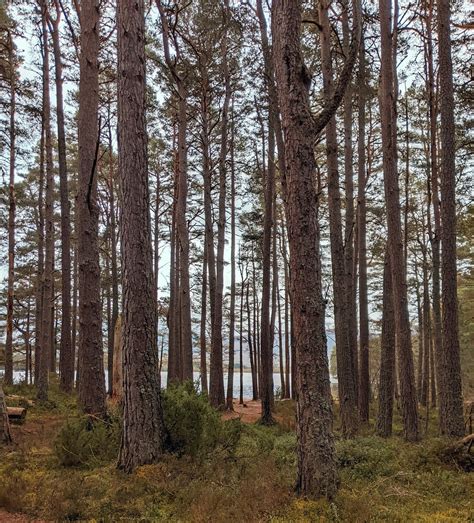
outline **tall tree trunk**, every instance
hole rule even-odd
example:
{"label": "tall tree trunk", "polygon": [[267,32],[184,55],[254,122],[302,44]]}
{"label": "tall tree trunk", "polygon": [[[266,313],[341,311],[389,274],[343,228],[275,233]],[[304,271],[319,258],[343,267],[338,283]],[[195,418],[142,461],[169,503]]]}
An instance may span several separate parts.
{"label": "tall tree trunk", "polygon": [[[211,354],[216,350],[215,345],[217,335],[215,330],[216,328],[215,318],[216,306],[216,267],[214,241],[214,234],[212,212],[212,173],[210,155],[209,132],[209,101],[208,97],[209,91],[207,64],[203,63],[201,67],[202,86],[201,97],[202,126],[201,133],[201,139],[203,151],[203,178],[204,200],[205,228],[205,255],[207,259],[207,264],[209,287],[209,298],[211,325]],[[214,365],[216,360],[212,359]]]}
{"label": "tall tree trunk", "polygon": [[250,302],[250,276],[248,280],[246,292],[246,297],[247,319],[248,324],[247,327],[248,345],[252,379],[252,400],[256,400],[258,397],[258,379],[253,342],[251,313]]}
{"label": "tall tree trunk", "polygon": [[419,402],[421,399],[422,388],[423,366],[423,347],[424,349],[423,336],[424,333],[423,328],[423,313],[419,279],[418,272],[418,267],[415,260],[415,287],[417,307],[418,329],[418,350],[417,373],[417,397]]}
{"label": "tall tree trunk", "polygon": [[179,316],[178,311],[178,286],[179,284],[176,258],[177,248],[176,244],[177,240],[176,227],[176,213],[177,193],[178,177],[175,172],[174,181],[172,220],[170,231],[170,297],[168,315],[168,326],[169,330],[168,347],[168,364],[167,385],[179,381],[179,341],[177,333],[177,328],[179,324],[178,319]]}
{"label": "tall tree trunk", "polygon": [[[73,273],[72,306],[72,327],[71,343],[74,353],[74,363],[76,363],[77,355],[76,347],[77,331],[77,320],[78,298],[78,267],[77,246],[75,246],[74,251],[73,269]],[[79,370],[77,367],[76,380],[76,388],[79,376]]]}
{"label": "tall tree trunk", "polygon": [[239,404],[243,405],[244,401],[243,390],[243,329],[244,329],[243,325],[244,319],[243,320],[244,308],[244,296],[245,282],[243,277],[243,273],[242,269],[240,270],[241,282],[240,301],[239,336],[239,372],[240,384]]}
{"label": "tall tree trunk", "polygon": [[[356,299],[356,281],[355,276],[356,262],[354,254],[355,230],[353,172],[353,153],[352,134],[353,112],[352,106],[353,88],[349,82],[344,97],[344,168],[345,190],[345,212],[344,235],[344,256],[346,280],[346,291],[349,347],[351,352],[351,362],[356,406],[358,401],[358,374],[357,327],[356,318],[357,314]],[[350,49],[350,35],[348,19],[349,2],[345,0],[344,8],[342,14],[343,42],[344,53],[347,59]]]}
{"label": "tall tree trunk", "polygon": [[219,193],[217,233],[216,280],[215,310],[214,317],[215,327],[212,334],[213,342],[211,347],[209,395],[211,405],[222,408],[225,404],[225,399],[223,375],[223,303],[224,281],[224,259],[226,216],[227,152],[228,154],[228,114],[231,96],[230,76],[228,64],[228,41],[229,7],[228,0],[225,0],[223,28],[224,33],[222,39],[221,49],[222,57],[222,71],[225,92],[221,120],[221,139],[219,159]]}
{"label": "tall tree trunk", "polygon": [[180,82],[179,87],[178,116],[178,172],[179,176],[177,206],[177,229],[179,253],[179,319],[180,327],[179,332],[180,345],[181,377],[182,381],[193,380],[192,334],[191,327],[191,308],[189,262],[189,234],[186,215],[188,186],[187,161],[187,145],[186,141],[187,129],[187,95],[184,85]]}
{"label": "tall tree trunk", "polygon": [[8,217],[8,268],[7,301],[6,336],[5,351],[5,370],[4,381],[7,386],[13,384],[13,321],[14,310],[13,306],[14,300],[15,258],[15,214],[16,210],[15,193],[16,124],[15,120],[16,114],[16,72],[13,42],[11,31],[8,29],[8,56],[10,97],[9,116],[9,194]]}
{"label": "tall tree trunk", "polygon": [[206,241],[204,241],[203,266],[202,270],[201,301],[200,339],[200,363],[201,385],[201,389],[207,396],[208,392],[207,367],[207,343],[206,334],[207,312],[207,248]]}
{"label": "tall tree trunk", "polygon": [[[175,289],[177,293],[177,314],[175,318],[174,327],[179,323],[179,327],[176,331],[175,349],[179,350],[178,359],[178,380],[193,380],[193,370],[190,282],[189,273],[189,234],[187,220],[188,171],[187,150],[187,89],[184,78],[178,73],[177,62],[171,56],[169,43],[170,39],[170,29],[166,13],[161,0],[155,0],[159,11],[162,28],[164,54],[166,63],[176,87],[178,102],[178,137],[176,214],[175,212],[178,253],[176,257],[179,262],[178,279],[178,284]],[[177,57],[181,56],[177,38],[173,38]]]}
{"label": "tall tree trunk", "polygon": [[137,466],[157,462],[161,457],[164,438],[164,428],[160,394],[160,385],[157,343],[157,316],[149,203],[146,118],[145,73],[145,24],[143,0],[137,0],[133,6],[126,0],[119,0],[117,5],[118,51],[118,121],[119,171],[121,187],[121,237],[123,268],[122,276],[124,301],[123,326],[123,347],[124,395],[123,432],[118,466],[129,473]]}
{"label": "tall tree trunk", "polygon": [[54,221],[53,213],[54,183],[52,149],[50,96],[49,87],[49,48],[47,28],[47,4],[43,0],[42,7],[42,28],[43,50],[43,75],[44,79],[43,90],[43,104],[45,139],[46,173],[45,204],[45,260],[42,281],[43,296],[41,320],[41,346],[37,396],[40,401],[46,401],[48,397],[48,372],[53,345],[52,333],[53,329],[53,280],[54,248]]}
{"label": "tall tree trunk", "polygon": [[109,340],[108,353],[108,375],[109,393],[112,394],[113,384],[113,355],[115,344],[115,327],[117,322],[119,311],[118,271],[117,256],[116,212],[115,199],[115,174],[113,160],[112,130],[110,121],[111,117],[109,113],[108,137],[109,159],[109,176],[108,180],[109,198],[110,228],[111,254],[111,276],[112,298],[111,331],[112,335]]}
{"label": "tall tree trunk", "polygon": [[[349,329],[350,325],[347,282],[342,231],[341,202],[339,182],[336,118],[332,116],[326,128],[326,147],[328,178],[328,196],[330,235],[335,327],[339,402],[342,426],[343,437],[351,437],[357,432],[358,420],[354,375],[353,354]],[[326,103],[331,99],[334,90],[333,83],[333,72],[331,56],[330,39],[331,30],[328,15],[329,3],[323,0],[319,4],[319,20],[322,27],[321,40],[321,52],[324,90]]]}
{"label": "tall tree trunk", "polygon": [[380,375],[378,401],[378,412],[376,424],[376,431],[379,436],[384,437],[390,437],[392,433],[393,407],[394,391],[396,339],[394,321],[394,310],[392,280],[390,265],[390,257],[387,246],[385,254],[383,278],[383,304],[382,323],[381,354]]}
{"label": "tall tree trunk", "polygon": [[437,362],[440,367],[438,382],[439,392],[440,425],[441,433],[449,437],[458,437],[464,435],[462,391],[459,338],[457,288],[456,245],[456,189],[454,99],[450,28],[450,4],[448,0],[437,0],[438,16],[438,47],[440,87],[441,147],[441,166],[440,170],[441,184],[441,234],[442,256],[441,264],[442,286],[442,349],[437,356]]}
{"label": "tall tree trunk", "polygon": [[77,199],[77,226],[79,282],[79,345],[78,349],[80,374],[79,387],[79,405],[85,413],[101,417],[106,413],[106,397],[102,337],[102,313],[101,309],[98,228],[99,211],[97,203],[97,168],[100,138],[100,127],[98,119],[98,106],[99,84],[98,80],[99,26],[99,0],[82,0],[80,13],[81,35],[78,131],[79,157],[79,183]]}
{"label": "tall tree trunk", "polygon": [[235,130],[234,121],[233,100],[232,103],[230,154],[231,194],[231,250],[230,254],[231,258],[230,262],[231,264],[230,302],[229,323],[229,354],[228,375],[226,405],[228,410],[233,410],[233,398],[235,346],[235,307],[236,285],[236,262],[235,258],[236,240],[236,220],[235,197],[235,171],[234,144]]}
{"label": "tall tree trunk", "polygon": [[261,323],[261,348],[262,382],[261,392],[262,404],[262,415],[261,420],[263,424],[273,424],[271,410],[273,399],[273,332],[271,332],[270,311],[271,252],[273,219],[274,211],[273,207],[275,187],[275,121],[277,116],[273,107],[274,75],[268,41],[266,21],[261,0],[257,0],[257,11],[259,22],[264,60],[266,88],[269,108],[268,123],[268,162],[267,169],[262,169],[265,174],[264,181],[264,217],[263,240],[262,275],[262,300]]}
{"label": "tall tree trunk", "polygon": [[[282,224],[281,233],[281,241],[284,269],[284,285],[285,289],[284,298],[284,309],[285,319],[284,323],[285,327],[285,370],[286,392],[285,398],[294,397],[295,387],[293,363],[295,354],[294,345],[290,347],[290,338],[292,338],[290,331],[290,303],[289,285],[290,287],[287,253],[285,229],[286,229],[286,223]],[[290,360],[291,362],[291,374],[290,371]]]}
{"label": "tall tree trunk", "polygon": [[357,225],[358,232],[357,236],[358,244],[359,274],[359,353],[360,360],[359,365],[359,387],[358,400],[360,420],[366,423],[369,419],[370,386],[369,367],[369,329],[368,306],[367,259],[367,232],[366,189],[367,178],[366,169],[366,144],[365,140],[366,126],[366,69],[365,46],[363,39],[359,49],[358,101],[358,202]]}
{"label": "tall tree trunk", "polygon": [[287,398],[287,391],[286,393],[287,384],[285,378],[285,372],[283,352],[283,343],[282,322],[281,299],[279,286],[278,284],[277,293],[277,298],[278,320],[278,337],[279,359],[280,380],[281,388],[281,393],[280,398]]}
{"label": "tall tree trunk", "polygon": [[428,261],[427,252],[427,247],[425,244],[423,247],[423,365],[422,388],[421,400],[420,403],[425,407],[429,402],[429,397],[430,391],[429,387],[430,371],[430,358],[431,336],[430,300],[429,291]]}
{"label": "tall tree trunk", "polygon": [[[34,383],[38,385],[41,353],[41,344],[42,338],[41,323],[43,304],[43,293],[42,278],[44,267],[44,179],[45,175],[44,168],[44,111],[42,111],[41,120],[41,132],[39,158],[39,177],[38,184],[37,215],[36,225],[37,227],[37,245],[38,243],[37,256],[36,285],[35,294],[35,353],[34,376]],[[44,88],[44,77],[43,79],[43,90]]]}
{"label": "tall tree trunk", "polygon": [[[441,223],[439,189],[439,177],[437,131],[438,127],[438,110],[436,102],[434,65],[432,28],[433,24],[433,14],[434,0],[430,0],[427,21],[427,45],[429,114],[430,124],[430,186],[432,190],[432,199],[434,223],[434,229],[431,234],[432,258],[432,293],[434,348],[434,355],[439,356],[442,350],[442,329],[441,306],[440,275],[440,266],[441,262],[440,257]],[[437,377],[437,381],[443,381],[439,374],[440,370],[440,366],[436,364]],[[440,422],[442,415],[440,411]],[[434,363],[433,357],[431,362]]]}
{"label": "tall tree trunk", "polygon": [[330,385],[324,321],[324,304],[322,295],[319,244],[319,233],[316,208],[317,196],[314,183],[315,161],[313,147],[313,135],[314,123],[310,115],[308,79],[302,56],[300,40],[301,30],[301,8],[298,0],[274,0],[272,18],[275,68],[285,141],[285,155],[287,175],[287,210],[290,259],[291,294],[297,357],[297,455],[298,459],[297,490],[302,495],[318,497],[323,496],[332,497],[337,489],[334,441],[332,431],[332,415]]}
{"label": "tall tree trunk", "polygon": [[395,317],[397,340],[399,351],[398,358],[401,404],[405,439],[410,440],[418,440],[418,420],[415,384],[408,309],[406,273],[404,268],[403,245],[401,226],[398,177],[396,161],[396,127],[394,101],[395,97],[394,88],[396,82],[394,77],[393,48],[391,20],[391,0],[380,0],[381,56],[381,73],[380,110],[382,122],[383,167],[384,175],[385,199],[387,210],[388,240],[395,309]]}
{"label": "tall tree trunk", "polygon": [[61,224],[61,334],[59,367],[60,373],[60,388],[66,392],[71,392],[74,384],[74,352],[71,342],[71,289],[70,214],[67,165],[63,94],[62,59],[60,45],[59,27],[61,10],[59,0],[55,0],[56,17],[51,23],[51,31],[55,63],[56,106],[58,139],[58,155],[60,190]]}

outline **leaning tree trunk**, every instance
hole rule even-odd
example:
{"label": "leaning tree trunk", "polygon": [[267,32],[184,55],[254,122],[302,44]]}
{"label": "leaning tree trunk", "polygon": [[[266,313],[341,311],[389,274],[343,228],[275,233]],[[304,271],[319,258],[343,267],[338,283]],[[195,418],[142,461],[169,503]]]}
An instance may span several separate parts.
{"label": "leaning tree trunk", "polygon": [[438,46],[440,86],[441,146],[441,235],[442,255],[441,264],[442,286],[442,346],[437,358],[439,367],[439,401],[441,434],[451,437],[461,437],[464,433],[462,391],[458,318],[456,247],[456,190],[454,99],[452,58],[451,53],[450,18],[450,0],[437,0],[438,14]]}
{"label": "leaning tree trunk", "polygon": [[79,185],[77,199],[77,227],[79,282],[79,345],[78,352],[80,373],[79,390],[79,404],[84,412],[101,417],[106,413],[106,397],[102,339],[102,326],[98,232],[99,209],[97,203],[97,166],[99,150],[100,136],[98,117],[98,97],[99,83],[98,79],[99,27],[99,0],[82,0],[80,16],[81,26],[81,43],[78,130],[79,160]]}
{"label": "leaning tree trunk", "polygon": [[138,0],[133,7],[127,0],[119,0],[117,7],[118,49],[118,122],[119,172],[121,188],[121,240],[123,264],[122,276],[124,301],[123,314],[123,363],[124,379],[123,432],[118,467],[130,473],[135,467],[158,461],[163,453],[164,429],[161,403],[157,343],[157,315],[149,205],[147,139],[145,116],[146,99],[145,92],[145,25],[143,0]]}

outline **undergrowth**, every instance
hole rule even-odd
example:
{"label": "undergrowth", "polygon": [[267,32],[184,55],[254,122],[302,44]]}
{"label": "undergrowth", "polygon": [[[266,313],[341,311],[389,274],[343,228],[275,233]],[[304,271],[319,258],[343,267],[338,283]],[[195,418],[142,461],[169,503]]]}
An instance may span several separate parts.
{"label": "undergrowth", "polygon": [[[160,463],[139,468],[133,475],[127,475],[117,470],[115,463],[119,432],[119,416],[90,429],[74,407],[70,411],[66,406],[71,400],[52,390],[51,396],[56,405],[49,411],[38,405],[31,407],[25,427],[15,428],[16,447],[0,450],[0,507],[35,518],[60,521],[83,520],[110,521],[174,521],[251,522],[255,521],[294,522],[326,521],[357,522],[381,521],[394,522],[473,522],[474,477],[442,459],[447,442],[435,436],[436,422],[430,423],[427,436],[420,443],[406,443],[397,435],[385,440],[372,435],[370,426],[365,429],[362,436],[350,441],[337,438],[336,445],[341,484],[339,492],[332,503],[299,499],[293,493],[296,465],[296,439],[292,427],[294,415],[291,402],[277,403],[276,414],[280,424],[271,427],[224,422],[193,389],[189,388],[171,391],[163,398],[164,411],[182,412],[167,421],[168,430],[174,426],[168,450]],[[74,466],[61,460],[57,448],[58,442],[68,434],[67,442],[88,430],[95,433],[81,448],[94,448],[93,452],[85,455]],[[201,416],[196,428],[186,417]]]}

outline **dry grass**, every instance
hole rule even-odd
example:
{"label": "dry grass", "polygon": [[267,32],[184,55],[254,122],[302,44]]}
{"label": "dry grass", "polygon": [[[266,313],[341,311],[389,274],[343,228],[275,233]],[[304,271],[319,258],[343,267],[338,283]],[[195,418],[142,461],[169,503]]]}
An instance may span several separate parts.
{"label": "dry grass", "polygon": [[[13,428],[16,444],[12,448],[0,450],[0,509],[45,521],[89,520],[118,521],[255,522],[259,521],[292,522],[330,521],[353,522],[383,521],[396,522],[473,522],[474,508],[472,498],[474,490],[474,477],[442,461],[442,450],[447,444],[434,436],[435,419],[428,424],[430,432],[427,438],[416,444],[405,443],[399,436],[384,440],[371,435],[371,427],[364,429],[367,435],[351,441],[337,441],[337,448],[340,467],[341,488],[334,502],[299,500],[293,493],[296,464],[294,425],[294,405],[290,402],[278,402],[275,415],[280,425],[269,428],[251,424],[245,426],[238,447],[233,455],[217,452],[203,460],[166,455],[160,464],[140,468],[130,477],[116,470],[114,463],[86,468],[65,468],[60,466],[53,452],[54,437],[70,412],[73,417],[77,415],[75,408],[62,404],[71,400],[53,393],[53,400],[56,404],[52,410],[36,406],[29,412],[26,424]],[[15,520],[3,518],[0,511],[0,521]]]}

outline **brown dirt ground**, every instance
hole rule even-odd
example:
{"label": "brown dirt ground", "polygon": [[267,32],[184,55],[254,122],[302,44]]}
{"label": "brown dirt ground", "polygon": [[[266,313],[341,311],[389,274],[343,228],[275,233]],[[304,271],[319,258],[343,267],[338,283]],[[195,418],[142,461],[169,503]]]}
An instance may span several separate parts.
{"label": "brown dirt ground", "polygon": [[240,418],[242,422],[247,423],[255,423],[260,418],[261,414],[261,402],[258,400],[244,400],[244,404],[240,405],[238,400],[234,400],[233,404],[234,408],[234,411],[227,411],[221,416],[224,420]]}

